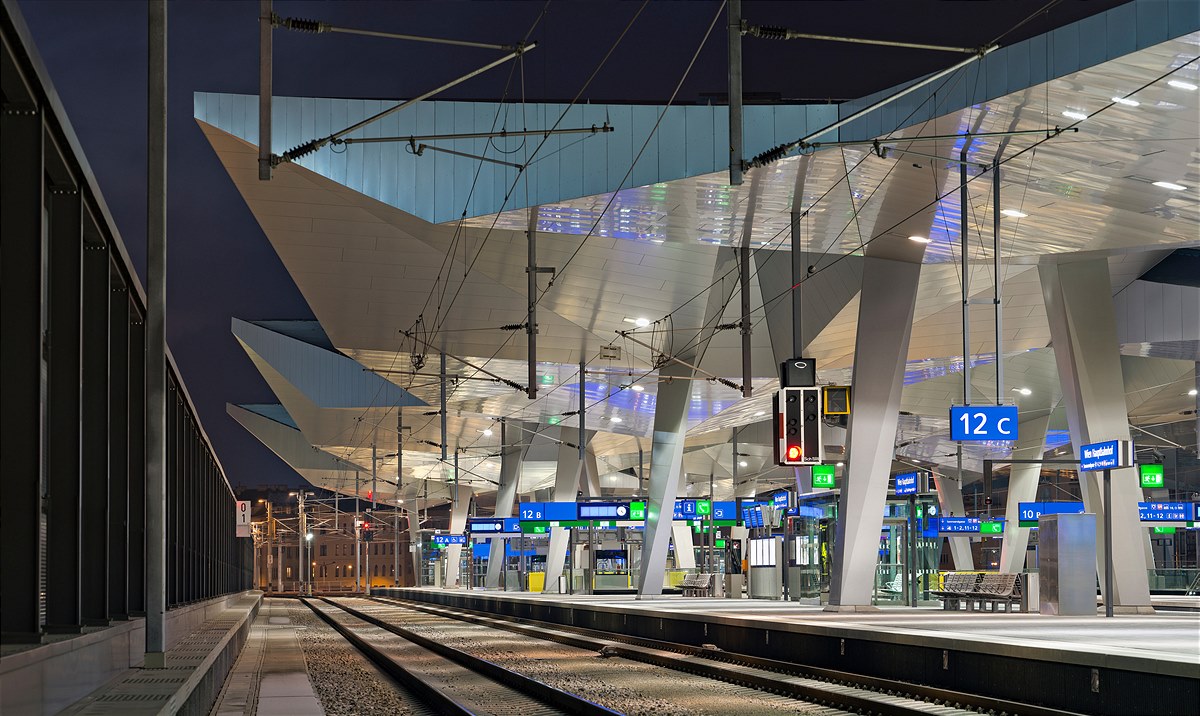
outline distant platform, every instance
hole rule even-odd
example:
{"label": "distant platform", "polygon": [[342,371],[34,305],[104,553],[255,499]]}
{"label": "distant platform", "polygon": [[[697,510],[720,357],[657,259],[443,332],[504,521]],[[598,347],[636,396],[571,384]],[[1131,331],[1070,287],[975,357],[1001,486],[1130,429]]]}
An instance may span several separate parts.
{"label": "distant platform", "polygon": [[[424,588],[376,590],[415,600],[691,644],[711,643],[725,650],[1015,700],[1092,713],[1193,714],[1200,699],[1200,612],[1163,610],[1155,614],[1084,617],[1056,617],[1030,613],[947,612],[935,607],[882,607],[873,612],[831,613],[818,606],[783,601],[665,596],[640,600],[628,595],[577,596],[477,590]],[[1200,604],[1195,598],[1164,598],[1161,605],[1185,609]]]}

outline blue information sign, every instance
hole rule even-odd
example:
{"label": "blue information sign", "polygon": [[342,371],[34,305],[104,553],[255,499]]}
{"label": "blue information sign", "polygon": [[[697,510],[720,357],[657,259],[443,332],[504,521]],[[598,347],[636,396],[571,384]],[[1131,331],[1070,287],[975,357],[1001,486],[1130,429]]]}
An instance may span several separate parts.
{"label": "blue information sign", "polygon": [[[950,517],[944,516],[936,518],[938,531],[943,534],[950,533],[981,533],[981,526],[985,523],[1003,525],[1004,519],[1000,517],[989,519],[974,517]],[[1002,526],[999,531],[1002,532]]]}
{"label": "blue information sign", "polygon": [[1018,507],[1018,518],[1021,526],[1035,527],[1040,516],[1044,514],[1081,514],[1085,512],[1084,502],[1068,501],[1051,501],[1049,502],[1019,502]]}
{"label": "blue information sign", "polygon": [[736,520],[738,516],[737,511],[737,506],[736,502],[730,501],[720,501],[712,503],[713,520]]}
{"label": "blue information sign", "polygon": [[546,520],[551,521],[574,521],[579,519],[578,514],[578,504],[575,502],[549,502],[544,503]]}
{"label": "blue information sign", "polygon": [[451,545],[466,545],[466,535],[461,535],[445,534],[443,535],[432,535],[432,543],[436,545],[446,546]]}
{"label": "blue information sign", "polygon": [[897,474],[895,477],[895,485],[894,494],[900,496],[917,494],[919,481],[917,472]]}
{"label": "blue information sign", "polygon": [[542,521],[546,520],[545,513],[545,503],[537,502],[532,502],[528,503],[520,503],[519,507],[518,516],[519,520]]}
{"label": "blue information sign", "polygon": [[774,507],[786,509],[789,507],[790,499],[790,491],[782,490],[772,494],[772,503]]}
{"label": "blue information sign", "polygon": [[467,520],[467,531],[472,534],[491,534],[502,533],[504,530],[504,518],[471,518]]}
{"label": "blue information sign", "polygon": [[1079,471],[1092,471],[1133,466],[1132,443],[1128,441],[1112,440],[1096,443],[1083,445],[1080,451]]}
{"label": "blue information sign", "polygon": [[1147,522],[1165,521],[1174,522],[1183,522],[1194,521],[1195,517],[1194,503],[1185,502],[1138,502],[1140,521]]}
{"label": "blue information sign", "polygon": [[950,408],[951,439],[955,441],[1015,441],[1018,436],[1018,410],[1016,406],[954,406]]}

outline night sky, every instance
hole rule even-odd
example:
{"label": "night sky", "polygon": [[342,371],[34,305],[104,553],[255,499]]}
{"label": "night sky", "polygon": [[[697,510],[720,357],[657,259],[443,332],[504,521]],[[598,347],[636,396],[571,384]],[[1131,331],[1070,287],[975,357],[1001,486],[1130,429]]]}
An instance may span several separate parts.
{"label": "night sky", "polygon": [[[193,91],[257,94],[257,1],[169,2],[169,130],[168,341],[232,485],[298,483],[298,476],[225,413],[225,403],[278,402],[230,332],[230,319],[312,319],[312,314],[192,118]],[[139,273],[145,271],[146,8],[138,1],[21,0],[20,7]],[[518,42],[541,15],[531,38],[540,44],[525,61],[524,98],[530,101],[570,101],[642,3],[629,1],[421,2],[277,2],[276,13],[350,27],[501,43]],[[495,51],[326,34],[313,36],[278,29],[275,33],[275,95],[395,99],[414,95],[490,61]],[[779,25],[804,32],[974,47],[993,40],[1048,3],[1044,0],[905,0],[848,0],[844,2],[746,2],[742,12],[749,23]],[[800,41],[778,42],[744,39],[744,90],[748,98],[823,100],[855,98],[957,62],[961,55]],[[664,102],[669,96],[718,8],[716,1],[651,2],[580,100],[600,102]],[[679,94],[678,103],[722,102],[726,90],[724,13]],[[1117,0],[1066,0],[1002,38],[1009,44],[1121,4]],[[439,99],[496,100],[503,95],[509,66],[502,66],[440,95]],[[520,82],[514,82],[512,99],[520,99]]]}

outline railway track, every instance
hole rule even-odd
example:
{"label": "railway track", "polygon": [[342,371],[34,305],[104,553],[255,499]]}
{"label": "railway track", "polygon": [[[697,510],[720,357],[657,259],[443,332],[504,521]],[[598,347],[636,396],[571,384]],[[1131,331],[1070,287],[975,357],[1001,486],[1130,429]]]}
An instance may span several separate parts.
{"label": "railway track", "polygon": [[397,680],[435,712],[449,716],[551,716],[561,714],[580,714],[586,716],[609,716],[617,712],[488,661],[429,639],[360,611],[352,600],[308,599],[299,600],[384,671]]}
{"label": "railway track", "polygon": [[430,605],[388,597],[370,600],[427,614],[600,652],[673,670],[702,676],[853,712],[903,716],[918,714],[938,714],[942,716],[970,716],[977,713],[1041,716],[1077,716],[1071,712],[914,684],[866,676],[689,645],[635,637],[583,628],[512,617],[499,618],[480,612]]}

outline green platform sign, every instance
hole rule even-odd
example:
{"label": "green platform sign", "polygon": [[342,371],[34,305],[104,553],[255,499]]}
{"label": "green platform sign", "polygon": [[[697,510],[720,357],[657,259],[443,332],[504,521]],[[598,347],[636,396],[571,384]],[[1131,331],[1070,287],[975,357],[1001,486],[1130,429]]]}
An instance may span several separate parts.
{"label": "green platform sign", "polygon": [[836,471],[836,466],[832,465],[812,465],[812,487],[833,489],[836,485],[835,477]]}
{"label": "green platform sign", "polygon": [[1176,531],[1176,527],[1172,526],[1153,526],[1152,529],[1152,533],[1157,535],[1162,534],[1174,534]]}
{"label": "green platform sign", "polygon": [[997,521],[984,521],[980,523],[980,534],[994,534],[996,535],[1003,534],[1003,522]]}
{"label": "green platform sign", "polygon": [[1143,488],[1161,488],[1165,487],[1165,479],[1164,466],[1161,464],[1144,464],[1139,465],[1140,485]]}

